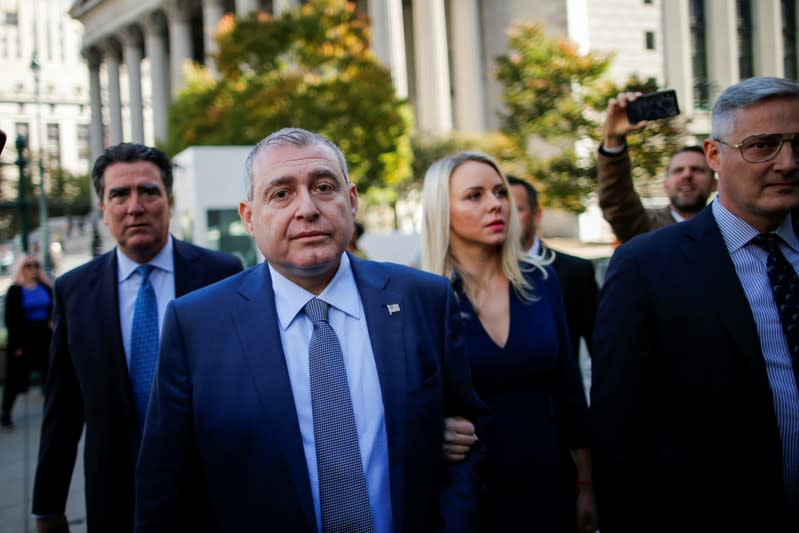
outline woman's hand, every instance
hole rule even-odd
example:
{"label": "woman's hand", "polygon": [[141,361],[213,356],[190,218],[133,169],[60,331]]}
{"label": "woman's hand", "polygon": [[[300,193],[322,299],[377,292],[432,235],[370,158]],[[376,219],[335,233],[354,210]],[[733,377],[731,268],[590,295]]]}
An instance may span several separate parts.
{"label": "woman's hand", "polygon": [[444,440],[442,454],[445,460],[452,462],[459,462],[464,460],[472,445],[477,441],[477,437],[475,433],[475,426],[468,420],[462,417],[449,417],[445,419],[444,436]]}

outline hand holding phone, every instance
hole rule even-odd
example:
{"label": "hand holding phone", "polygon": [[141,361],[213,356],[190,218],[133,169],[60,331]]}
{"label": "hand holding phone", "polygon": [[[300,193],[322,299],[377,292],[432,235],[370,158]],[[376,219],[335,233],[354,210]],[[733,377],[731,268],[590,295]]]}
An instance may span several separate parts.
{"label": "hand holding phone", "polygon": [[626,108],[627,116],[630,124],[635,124],[644,120],[653,120],[665,118],[676,115],[680,113],[675,90],[665,90],[644,95],[633,101],[628,102]]}

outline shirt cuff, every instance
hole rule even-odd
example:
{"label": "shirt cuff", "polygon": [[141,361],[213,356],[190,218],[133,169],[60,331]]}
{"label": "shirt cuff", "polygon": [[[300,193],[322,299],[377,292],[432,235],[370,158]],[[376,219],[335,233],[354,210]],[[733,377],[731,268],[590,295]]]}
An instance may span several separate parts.
{"label": "shirt cuff", "polygon": [[627,148],[626,141],[622,146],[613,148],[607,148],[601,143],[599,147],[599,151],[602,155],[609,156],[616,156],[622,154]]}

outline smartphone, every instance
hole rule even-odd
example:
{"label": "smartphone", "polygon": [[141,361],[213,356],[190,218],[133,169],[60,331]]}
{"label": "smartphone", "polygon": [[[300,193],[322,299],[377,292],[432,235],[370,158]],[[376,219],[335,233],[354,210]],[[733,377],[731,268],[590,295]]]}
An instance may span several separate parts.
{"label": "smartphone", "polygon": [[680,113],[675,90],[666,90],[643,95],[633,101],[629,102],[626,107],[627,116],[631,124],[637,123],[643,120],[654,120],[674,116]]}

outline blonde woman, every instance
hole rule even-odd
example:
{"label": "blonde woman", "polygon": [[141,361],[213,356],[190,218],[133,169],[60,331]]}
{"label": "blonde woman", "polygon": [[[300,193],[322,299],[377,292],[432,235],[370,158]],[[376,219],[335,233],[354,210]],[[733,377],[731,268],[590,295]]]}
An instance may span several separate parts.
{"label": "blonde woman", "polygon": [[16,396],[28,390],[30,370],[37,370],[41,375],[43,390],[47,368],[47,360],[51,335],[50,319],[52,310],[52,293],[49,281],[44,273],[36,256],[31,254],[22,254],[15,264],[12,283],[7,290],[5,301],[5,319],[8,335],[6,351],[6,375],[0,417],[0,426],[11,429],[13,425],[11,415]]}
{"label": "blonde woman", "polygon": [[[523,254],[520,238],[520,227],[508,183],[493,159],[479,152],[462,152],[434,163],[425,175],[423,203],[422,268],[449,277],[459,298],[467,353],[471,363],[474,387],[492,413],[479,429],[479,437],[486,452],[483,471],[486,490],[482,511],[482,531],[594,532],[597,522],[595,499],[591,485],[591,466],[588,445],[587,405],[569,339],[558,281],[551,267]],[[455,459],[472,438],[473,428],[466,420],[457,425],[450,420],[445,435],[445,454]]]}

